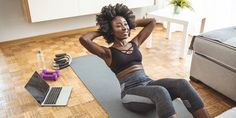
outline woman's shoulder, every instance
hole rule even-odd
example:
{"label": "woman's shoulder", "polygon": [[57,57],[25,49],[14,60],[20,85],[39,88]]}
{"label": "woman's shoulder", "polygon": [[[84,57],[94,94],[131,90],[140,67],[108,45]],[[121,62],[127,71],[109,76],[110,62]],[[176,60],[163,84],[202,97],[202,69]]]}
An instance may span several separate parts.
{"label": "woman's shoulder", "polygon": [[135,46],[139,47],[137,42],[133,40],[132,40],[128,42]]}

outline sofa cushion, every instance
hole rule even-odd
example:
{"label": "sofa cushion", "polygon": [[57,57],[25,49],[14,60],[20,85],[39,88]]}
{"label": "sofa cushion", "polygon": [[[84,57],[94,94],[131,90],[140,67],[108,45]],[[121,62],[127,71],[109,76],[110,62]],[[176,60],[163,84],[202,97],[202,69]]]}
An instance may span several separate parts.
{"label": "sofa cushion", "polygon": [[196,39],[195,40],[193,44],[193,48],[194,52],[195,52],[202,55],[206,56],[206,57],[223,65],[226,67],[230,68],[236,72],[236,48],[228,45],[224,43],[207,38],[199,36],[198,36],[194,38]]}
{"label": "sofa cushion", "polygon": [[[231,45],[231,43],[232,42],[236,39],[236,26],[231,27],[227,28],[226,28],[215,30],[200,34],[200,36],[208,38],[214,40],[216,40],[222,43],[226,43],[227,41],[227,44],[232,46],[236,47],[235,45]],[[232,43],[232,44],[236,44],[234,43]]]}

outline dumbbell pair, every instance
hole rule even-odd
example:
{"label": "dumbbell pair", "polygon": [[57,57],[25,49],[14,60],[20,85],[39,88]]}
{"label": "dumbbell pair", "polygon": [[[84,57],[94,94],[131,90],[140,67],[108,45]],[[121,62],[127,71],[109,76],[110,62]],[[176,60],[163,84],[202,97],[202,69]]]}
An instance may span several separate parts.
{"label": "dumbbell pair", "polygon": [[49,71],[45,69],[43,69],[41,73],[41,77],[45,79],[51,79],[55,81],[57,80],[57,79],[60,75],[59,70],[51,71]]}

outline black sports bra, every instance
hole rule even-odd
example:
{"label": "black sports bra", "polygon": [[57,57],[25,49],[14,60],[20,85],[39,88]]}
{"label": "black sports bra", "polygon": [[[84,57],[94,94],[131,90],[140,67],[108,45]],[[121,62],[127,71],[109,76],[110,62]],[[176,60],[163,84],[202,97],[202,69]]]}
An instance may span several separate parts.
{"label": "black sports bra", "polygon": [[[111,52],[112,56],[112,61],[110,67],[112,71],[116,74],[117,74],[123,70],[133,65],[141,64],[142,58],[142,56],[139,50],[137,45],[133,42],[131,41],[132,46],[131,48],[133,47],[132,53],[128,54],[123,52],[120,50],[113,47],[110,47]],[[126,51],[130,51],[129,49]]]}

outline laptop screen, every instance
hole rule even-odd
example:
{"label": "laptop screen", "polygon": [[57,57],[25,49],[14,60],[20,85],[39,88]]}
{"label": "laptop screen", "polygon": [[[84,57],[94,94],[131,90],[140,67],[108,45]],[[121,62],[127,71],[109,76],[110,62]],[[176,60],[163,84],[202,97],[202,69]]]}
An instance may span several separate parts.
{"label": "laptop screen", "polygon": [[35,72],[32,76],[28,82],[25,86],[25,87],[37,101],[40,105],[42,103],[45,98],[50,87],[49,86],[46,82],[46,81],[42,79],[40,75],[35,71]]}

